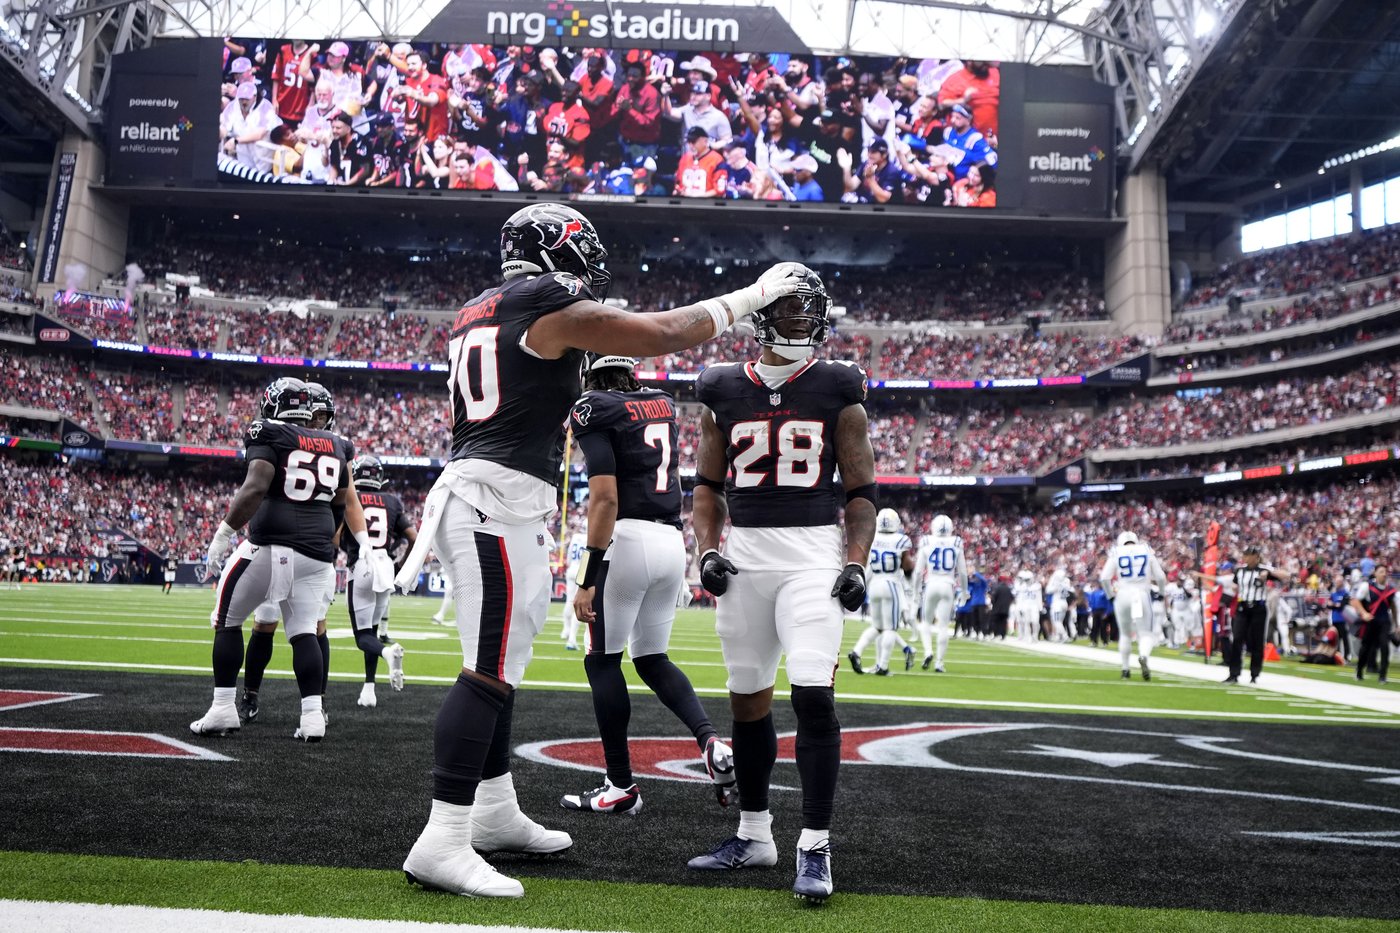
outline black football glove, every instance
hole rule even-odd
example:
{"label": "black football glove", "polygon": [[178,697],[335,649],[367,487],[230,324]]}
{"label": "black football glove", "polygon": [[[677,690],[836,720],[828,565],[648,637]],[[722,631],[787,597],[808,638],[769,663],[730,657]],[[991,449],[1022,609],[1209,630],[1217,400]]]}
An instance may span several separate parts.
{"label": "black football glove", "polygon": [[837,598],[843,607],[848,611],[857,611],[864,602],[866,589],[864,566],[858,563],[848,563],[836,581],[831,591],[831,596]]}
{"label": "black football glove", "polygon": [[737,567],[730,561],[712,549],[704,553],[701,557],[700,569],[701,583],[704,589],[715,596],[723,596],[727,590],[729,583],[727,577],[738,573]]}

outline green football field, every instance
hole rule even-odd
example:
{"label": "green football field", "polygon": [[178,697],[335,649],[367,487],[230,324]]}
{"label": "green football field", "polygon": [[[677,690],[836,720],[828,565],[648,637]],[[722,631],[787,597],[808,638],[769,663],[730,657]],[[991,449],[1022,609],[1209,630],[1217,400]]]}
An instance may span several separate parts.
{"label": "green football field", "polygon": [[[331,859],[320,865],[96,855],[58,840],[50,844],[17,844],[0,835],[0,899],[124,905],[462,924],[509,928],[652,931],[955,930],[1395,930],[1396,921],[1359,916],[1303,916],[1308,910],[1237,912],[1185,909],[1172,886],[1190,882],[1163,877],[1163,893],[1121,903],[1056,903],[1056,897],[1028,891],[976,897],[845,893],[838,874],[838,896],[821,910],[802,908],[781,894],[785,875],[775,876],[774,891],[682,884],[629,884],[617,878],[527,877],[524,901],[488,902],[423,894],[406,886],[399,871],[350,867]],[[1011,646],[954,640],[948,652],[948,674],[905,670],[898,659],[893,677],[854,676],[844,659],[836,681],[840,702],[893,706],[906,720],[954,721],[996,710],[1098,723],[1121,716],[1125,729],[1152,729],[1151,719],[1181,730],[1182,723],[1290,728],[1295,734],[1380,736],[1393,747],[1400,717],[1339,702],[1295,698],[1159,673],[1149,682],[1120,680],[1116,664],[1035,654]],[[101,672],[137,684],[177,677],[188,717],[161,727],[173,738],[208,702],[211,591],[179,588],[167,596],[154,587],[36,587],[0,592],[0,689],[83,689],[66,684],[65,671]],[[462,662],[455,630],[432,623],[435,601],[395,596],[390,633],[405,645],[406,697],[417,685],[439,689],[454,680]],[[724,672],[710,611],[681,611],[669,652],[709,701],[724,696]],[[587,690],[580,652],[565,651],[555,604],[524,687],[554,692]],[[347,629],[343,597],[331,608],[332,678],[346,686],[362,679],[363,663]],[[1351,668],[1330,670],[1281,660],[1267,670],[1353,685]],[[280,635],[269,677],[290,679],[290,653]],[[863,629],[854,619],[847,626],[843,655]],[[71,768],[98,768],[103,759],[71,759]],[[0,774],[20,753],[0,751]],[[394,704],[381,672],[381,707]],[[0,778],[0,804],[6,804],[7,782]],[[0,900],[0,930],[5,929],[5,902]]]}

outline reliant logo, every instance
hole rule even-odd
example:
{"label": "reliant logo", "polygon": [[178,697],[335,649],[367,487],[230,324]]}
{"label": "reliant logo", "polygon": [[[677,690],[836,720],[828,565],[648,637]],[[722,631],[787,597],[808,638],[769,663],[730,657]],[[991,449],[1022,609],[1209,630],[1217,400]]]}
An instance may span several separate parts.
{"label": "reliant logo", "polygon": [[187,132],[195,125],[186,118],[182,117],[175,123],[167,125],[160,125],[144,122],[133,125],[122,125],[119,129],[119,138],[123,140],[172,142],[179,142],[183,133]]}
{"label": "reliant logo", "polygon": [[552,38],[585,38],[596,40],[611,38],[658,42],[680,39],[709,42],[739,42],[739,21],[726,17],[691,17],[675,7],[652,16],[634,15],[599,5],[595,14],[586,16],[581,4],[550,2],[544,12],[529,12],[517,10],[494,10],[487,13],[487,32],[493,36],[521,37],[526,44],[537,44]]}
{"label": "reliant logo", "polygon": [[1029,169],[1036,171],[1092,172],[1094,164],[1106,158],[1106,152],[1094,145],[1087,154],[1080,156],[1069,156],[1055,151],[1045,155],[1034,155],[1029,158]]}

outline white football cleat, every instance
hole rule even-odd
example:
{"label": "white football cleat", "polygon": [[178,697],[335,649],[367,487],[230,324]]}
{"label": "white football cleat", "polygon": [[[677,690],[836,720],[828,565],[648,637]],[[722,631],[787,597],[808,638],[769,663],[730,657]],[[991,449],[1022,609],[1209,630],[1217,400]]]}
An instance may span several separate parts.
{"label": "white football cleat", "polygon": [[430,890],[437,890],[462,896],[518,898],[524,895],[523,886],[516,880],[501,874],[468,845],[464,848],[455,845],[452,836],[430,824],[415,843],[402,866],[408,881]]}
{"label": "white football cleat", "polygon": [[377,705],[377,699],[375,689],[375,684],[366,682],[362,687],[361,693],[357,701],[357,705],[363,708],[375,708]]}
{"label": "white football cleat", "polygon": [[404,650],[401,644],[396,643],[385,648],[382,655],[388,663],[391,688],[396,691],[402,691],[404,684],[403,662]]}
{"label": "white football cleat", "polygon": [[577,795],[563,795],[560,800],[560,806],[568,810],[608,813],[627,813],[635,816],[641,812],[643,803],[638,787],[635,783],[623,789],[615,785],[606,776],[603,785],[588,792]]}
{"label": "white football cleat", "polygon": [[322,741],[326,733],[326,718],[322,710],[313,710],[301,714],[299,727],[295,731],[292,738],[310,743]]}
{"label": "white football cleat", "polygon": [[738,795],[732,748],[715,736],[710,738],[707,742],[703,757],[710,779],[714,785],[719,804],[726,807],[737,801]]}
{"label": "white football cleat", "polygon": [[526,816],[519,808],[511,774],[507,774],[480,782],[470,817],[472,846],[478,851],[487,854],[502,852],[536,855],[560,855],[572,846],[572,837],[566,832],[546,829]]}
{"label": "white football cleat", "polygon": [[213,705],[202,718],[191,723],[190,728],[193,733],[199,735],[222,735],[238,731],[241,725],[236,706]]}

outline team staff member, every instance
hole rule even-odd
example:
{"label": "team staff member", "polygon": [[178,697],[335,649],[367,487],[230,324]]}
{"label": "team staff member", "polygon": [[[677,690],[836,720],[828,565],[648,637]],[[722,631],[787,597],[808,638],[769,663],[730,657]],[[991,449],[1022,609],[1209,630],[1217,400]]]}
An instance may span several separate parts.
{"label": "team staff member", "polygon": [[1354,592],[1350,604],[1364,624],[1355,678],[1359,681],[1364,680],[1364,672],[1373,659],[1377,660],[1379,683],[1386,685],[1391,645],[1391,634],[1396,616],[1396,588],[1388,579],[1388,567],[1383,564],[1377,564],[1370,583],[1362,583]]}
{"label": "team staff member", "polygon": [[439,555],[454,582],[464,663],[439,712],[435,726],[432,812],[403,866],[411,882],[468,896],[522,897],[520,882],[501,875],[472,849],[543,854],[563,852],[573,844],[567,833],[546,830],[520,812],[510,768],[513,699],[549,607],[551,538],[545,522],[557,507],[564,446],[564,422],[581,393],[580,372],[584,351],[649,356],[678,351],[721,335],[735,322],[797,289],[799,279],[780,265],[745,289],[670,311],[632,315],[603,304],[610,278],[604,266],[607,254],[591,221],[565,204],[529,204],[508,219],[501,232],[502,282],[466,303],[456,316],[449,340],[449,387],[453,417],[452,458],[427,498],[417,544],[395,581],[402,590],[413,587],[429,547]]}
{"label": "team staff member", "polygon": [[1241,565],[1234,568],[1233,573],[1211,578],[1197,573],[1203,579],[1227,585],[1227,592],[1232,588],[1235,601],[1230,649],[1228,657],[1229,675],[1224,682],[1228,684],[1237,683],[1242,669],[1243,653],[1247,646],[1251,656],[1251,683],[1256,683],[1262,671],[1267,618],[1267,581],[1272,579],[1287,586],[1291,579],[1290,575],[1260,563],[1259,547],[1251,545],[1245,549]]}
{"label": "team staff member", "polygon": [[627,740],[631,706],[621,665],[623,647],[627,648],[639,677],[694,735],[722,805],[730,804],[735,780],[732,751],[720,739],[686,675],[665,654],[678,603],[685,586],[686,555],[680,515],[682,496],[675,453],[679,445],[673,397],[662,391],[643,387],[633,375],[634,359],[605,355],[592,362],[585,383],[588,389],[570,412],[574,433],[586,460],[590,479],[587,542],[579,566],[573,612],[590,627],[589,650],[584,660],[603,746],[607,773],[602,786],[586,793],[561,797],[565,809],[610,813],[639,813],[643,802],[632,776]]}

